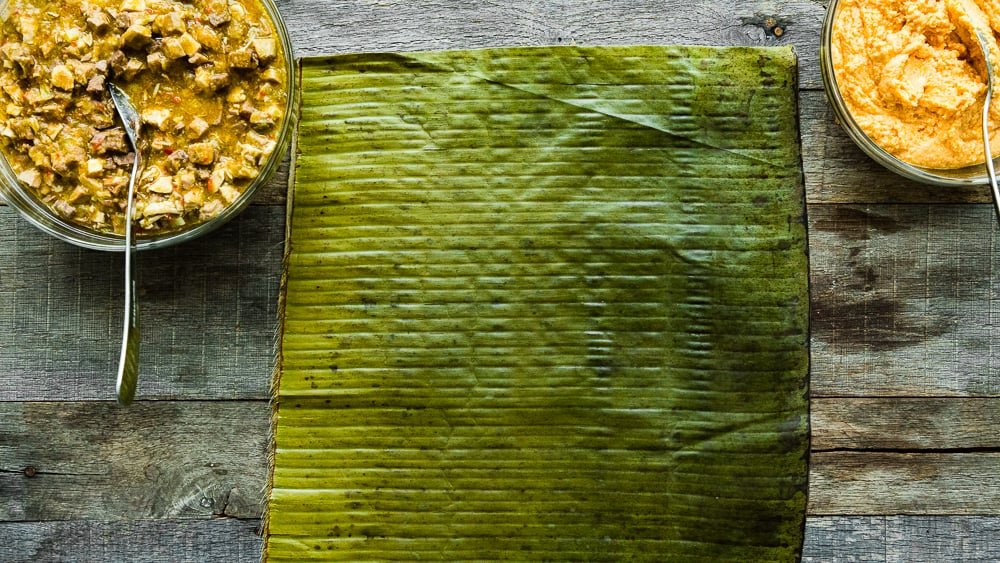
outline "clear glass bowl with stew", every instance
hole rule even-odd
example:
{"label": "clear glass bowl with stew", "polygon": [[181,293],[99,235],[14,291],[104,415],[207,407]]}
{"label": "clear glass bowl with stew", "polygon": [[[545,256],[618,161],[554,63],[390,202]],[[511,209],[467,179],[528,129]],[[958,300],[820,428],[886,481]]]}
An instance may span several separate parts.
{"label": "clear glass bowl with stew", "polygon": [[[194,239],[213,231],[233,218],[247,207],[257,191],[273,177],[286,153],[294,128],[297,88],[293,49],[287,29],[273,0],[244,0],[245,4],[256,4],[269,19],[281,51],[275,55],[285,64],[280,71],[286,91],[283,110],[278,121],[267,132],[273,146],[268,156],[261,154],[259,166],[251,177],[244,179],[239,194],[208,219],[191,221],[186,224],[145,233],[140,232],[136,242],[140,250],[166,247]],[[98,229],[64,217],[39,197],[37,191],[20,179],[4,151],[0,149],[0,198],[17,210],[23,218],[44,232],[77,246],[101,251],[122,251],[124,247],[124,236],[106,229]],[[8,0],[0,0],[0,8],[6,18],[8,14]],[[217,150],[218,157],[225,156],[225,146]],[[174,42],[173,47],[180,47],[180,42]],[[227,92],[219,92],[219,96],[225,96]],[[149,160],[144,156],[144,167]],[[180,100],[178,104],[183,105],[186,101]]]}
{"label": "clear glass bowl with stew", "polygon": [[[949,187],[982,185],[989,184],[985,163],[959,168],[926,168],[908,163],[891,154],[873,141],[861,128],[852,116],[839,88],[833,62],[833,38],[838,19],[839,8],[843,4],[838,0],[831,0],[828,6],[821,34],[820,53],[821,70],[826,96],[834,111],[836,117],[845,132],[860,149],[875,161],[889,170],[903,177],[926,184]],[[1000,158],[994,158],[994,162],[1000,169]]]}

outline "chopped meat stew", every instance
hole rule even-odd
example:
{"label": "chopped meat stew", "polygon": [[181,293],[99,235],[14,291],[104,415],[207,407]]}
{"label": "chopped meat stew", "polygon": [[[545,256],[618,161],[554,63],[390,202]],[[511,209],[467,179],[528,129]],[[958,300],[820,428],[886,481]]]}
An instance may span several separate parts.
{"label": "chopped meat stew", "polygon": [[133,154],[105,89],[110,80],[127,91],[143,119],[143,167],[138,184],[135,217],[139,234],[155,234],[180,229],[213,217],[242,195],[275,149],[288,98],[285,58],[276,28],[259,0],[88,0],[9,0],[9,15],[0,32],[0,146],[19,179],[59,216],[98,231],[122,233]]}

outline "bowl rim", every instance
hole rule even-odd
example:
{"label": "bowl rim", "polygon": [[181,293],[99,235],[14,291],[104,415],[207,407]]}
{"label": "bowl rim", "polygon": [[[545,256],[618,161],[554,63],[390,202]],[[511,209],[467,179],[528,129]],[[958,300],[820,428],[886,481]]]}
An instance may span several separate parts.
{"label": "bowl rim", "polygon": [[[247,208],[258,191],[272,179],[285,158],[291,138],[294,134],[296,119],[298,81],[294,48],[286,24],[274,0],[247,0],[260,3],[271,20],[282,45],[285,62],[287,92],[284,115],[279,126],[275,147],[255,178],[236,200],[226,207],[216,216],[185,228],[147,237],[137,237],[136,250],[150,250],[168,247],[204,236],[223,226]],[[121,252],[125,251],[125,239],[123,235],[101,232],[86,228],[60,217],[28,190],[18,179],[6,158],[0,151],[0,202],[6,201],[26,221],[43,232],[78,247],[100,251]]]}
{"label": "bowl rim", "polygon": [[[832,61],[832,35],[840,0],[830,0],[821,29],[820,42],[820,66],[825,95],[844,131],[863,152],[883,167],[901,176],[921,183],[945,187],[961,187],[989,185],[985,163],[954,169],[937,169],[922,167],[907,163],[888,152],[872,140],[860,127],[847,108],[840,91]],[[1000,164],[1000,157],[994,157],[994,162]],[[943,171],[949,175],[941,175]]]}

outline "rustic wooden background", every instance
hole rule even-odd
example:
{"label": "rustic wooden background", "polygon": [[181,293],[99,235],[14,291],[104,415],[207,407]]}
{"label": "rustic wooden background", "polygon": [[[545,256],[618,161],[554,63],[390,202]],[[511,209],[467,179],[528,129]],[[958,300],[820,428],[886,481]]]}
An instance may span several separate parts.
{"label": "rustic wooden background", "polygon": [[[665,43],[740,45],[795,45],[800,56],[802,137],[809,208],[813,315],[812,366],[812,464],[805,561],[1000,561],[1000,348],[993,341],[1000,333],[1000,240],[986,189],[946,190],[923,187],[892,176],[864,157],[837,128],[824,98],[818,65],[818,42],[825,1],[673,0],[531,1],[279,0],[299,55],[369,50],[405,50],[519,45]],[[7,207],[0,206],[0,561],[256,561],[260,551],[259,523],[266,479],[270,380],[284,223],[284,172],[241,218],[209,239],[142,255],[143,370],[138,403],[124,411],[112,402],[121,313],[120,257],[76,249],[39,234]]]}

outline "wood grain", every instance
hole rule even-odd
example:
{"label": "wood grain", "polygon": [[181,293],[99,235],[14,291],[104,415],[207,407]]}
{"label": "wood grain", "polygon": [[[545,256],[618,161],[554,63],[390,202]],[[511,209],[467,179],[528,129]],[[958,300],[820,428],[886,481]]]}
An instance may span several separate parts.
{"label": "wood grain", "polygon": [[813,452],[810,461],[810,486],[809,513],[815,515],[907,514],[912,515],[995,515],[1000,513],[1000,453],[889,453],[857,452]]}
{"label": "wood grain", "polygon": [[[416,2],[401,0],[352,0],[336,2],[325,0],[279,0],[278,4],[292,34],[297,56],[380,50],[461,49],[525,45],[588,44],[671,44],[764,46],[793,44],[800,56],[800,84],[807,88],[820,88],[818,41],[825,6],[815,1],[797,0],[778,2],[767,0],[600,0],[589,2],[562,0],[543,2],[524,0],[473,2],[430,0]],[[781,27],[780,36],[775,33],[775,27]]]}
{"label": "wood grain", "polygon": [[21,522],[0,523],[0,561],[7,563],[32,563],[57,561],[171,563],[199,563],[214,561],[230,563],[255,562],[260,561],[261,541],[258,530],[259,521],[221,518],[212,520],[144,520],[109,522],[85,521]]}
{"label": "wood grain", "polygon": [[[263,504],[267,463],[265,446],[269,435],[269,407],[265,401],[151,401],[123,410],[108,402],[0,402],[0,521],[83,519],[106,520],[154,518],[204,518],[219,514],[246,518],[259,517]],[[812,453],[810,481],[810,513],[814,515],[919,514],[1000,515],[1000,452],[953,453],[904,453],[832,451]]]}
{"label": "wood grain", "polygon": [[267,402],[191,402],[154,401],[137,403],[125,410],[110,402],[0,402],[0,521],[32,521],[82,519],[103,520],[162,518],[259,517],[265,484],[270,409]]}
{"label": "wood grain", "polygon": [[849,398],[845,399],[813,399],[811,404],[812,450],[854,449],[859,450],[904,450],[963,449],[1000,450],[1000,398],[969,399]]}
{"label": "wood grain", "polygon": [[[273,340],[277,324],[278,288],[284,237],[284,209],[273,207],[255,207],[212,236],[172,249],[142,253],[139,258],[140,294],[143,340],[138,398],[229,399],[267,399],[274,356]],[[37,232],[32,226],[14,217],[12,209],[0,208],[0,400],[112,400],[122,318],[121,255],[80,250]]]}
{"label": "wood grain", "polygon": [[[9,563],[34,563],[40,561],[80,561],[166,563],[200,563],[211,560],[238,563],[258,561],[261,547],[258,520],[227,519],[207,520],[147,520],[111,522],[75,521],[0,523],[0,560]],[[1000,560],[1000,545],[990,539],[1000,533],[1000,517],[855,516],[807,518],[803,563],[857,562],[886,563],[938,562],[975,563]]]}
{"label": "wood grain", "polygon": [[855,516],[851,517],[835,516],[833,517],[811,517],[807,519],[802,559],[802,563],[828,563],[832,562],[845,563],[886,563],[886,524],[884,516]]}
{"label": "wood grain", "polygon": [[997,298],[1000,270],[994,265],[1000,252],[996,218],[990,205],[929,205],[813,206],[809,211],[811,262],[812,335],[812,392],[814,397],[847,396],[1000,396],[1000,323],[1000,302]]}
{"label": "wood grain", "polygon": [[891,516],[886,518],[886,536],[885,540],[887,561],[891,563],[908,563],[922,561],[933,562],[976,563],[1000,561],[1000,542],[995,540],[1000,534],[1000,518],[990,517],[907,517]]}

